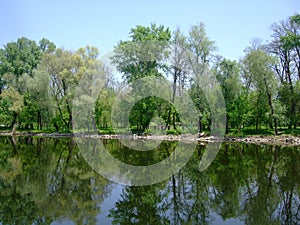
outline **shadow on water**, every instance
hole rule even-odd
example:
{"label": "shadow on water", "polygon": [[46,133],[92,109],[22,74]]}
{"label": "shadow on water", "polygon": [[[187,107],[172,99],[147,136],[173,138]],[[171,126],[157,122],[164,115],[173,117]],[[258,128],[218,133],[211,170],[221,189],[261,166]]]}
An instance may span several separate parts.
{"label": "shadow on water", "polygon": [[[299,167],[300,155],[300,148],[236,143],[223,143],[219,152],[210,156],[214,158],[212,163],[200,172],[199,163],[203,157],[209,157],[204,145],[198,145],[192,157],[187,164],[174,175],[168,179],[155,185],[141,186],[125,186],[113,183],[94,172],[81,155],[73,138],[46,138],[18,137],[15,141],[8,137],[0,137],[0,224],[131,224],[254,224],[298,224],[300,220],[300,171]],[[116,140],[106,140],[102,142],[112,155],[122,161],[133,164],[151,164],[163,159],[173,152],[174,142],[164,142],[157,150],[146,152],[138,152],[136,156],[132,151],[126,149]]]}

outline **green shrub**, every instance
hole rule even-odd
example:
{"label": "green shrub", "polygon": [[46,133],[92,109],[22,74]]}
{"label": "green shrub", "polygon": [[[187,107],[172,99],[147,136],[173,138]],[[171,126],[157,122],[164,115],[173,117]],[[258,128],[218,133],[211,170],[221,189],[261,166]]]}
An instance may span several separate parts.
{"label": "green shrub", "polygon": [[166,133],[168,135],[181,135],[181,130],[169,129],[171,130],[167,130]]}

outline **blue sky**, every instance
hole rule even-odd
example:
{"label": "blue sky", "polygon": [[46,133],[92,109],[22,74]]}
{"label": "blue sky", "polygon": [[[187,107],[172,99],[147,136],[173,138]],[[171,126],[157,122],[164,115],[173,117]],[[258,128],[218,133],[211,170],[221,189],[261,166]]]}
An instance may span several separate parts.
{"label": "blue sky", "polygon": [[52,41],[59,47],[75,50],[86,45],[92,45],[98,47],[101,55],[111,51],[118,41],[128,39],[128,33],[131,28],[137,25],[143,25],[147,26],[154,22],[158,25],[165,25],[175,31],[176,26],[180,26],[183,32],[187,33],[191,25],[201,22],[205,24],[208,36],[215,41],[218,48],[218,53],[229,59],[238,59],[243,56],[243,51],[253,38],[259,37],[266,41],[270,36],[270,25],[286,18],[300,11],[300,0],[294,0],[187,0],[183,1],[173,0],[110,0],[102,1],[82,0],[78,1],[58,0],[45,1],[39,0],[2,0],[0,4],[0,21],[1,25],[0,46],[3,47],[7,42],[15,41],[20,37],[24,36],[37,41],[45,37]]}

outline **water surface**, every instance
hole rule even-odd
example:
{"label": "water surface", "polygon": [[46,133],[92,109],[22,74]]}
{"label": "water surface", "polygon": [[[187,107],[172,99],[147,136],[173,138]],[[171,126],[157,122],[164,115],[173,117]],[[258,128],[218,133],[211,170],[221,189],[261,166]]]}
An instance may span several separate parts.
{"label": "water surface", "polygon": [[[199,145],[195,151],[193,156],[186,165],[173,176],[163,182],[153,185],[138,187],[125,186],[111,182],[96,173],[82,157],[73,138],[43,138],[21,137],[14,140],[10,137],[0,137],[0,224],[131,224],[233,224],[299,224],[300,218],[300,171],[299,167],[300,157],[300,147],[286,147],[237,143],[223,143],[221,149],[212,164],[203,173],[198,170],[199,162],[205,150],[205,146]],[[125,162],[135,165],[147,165],[158,161],[168,156],[172,150],[174,142],[163,142],[160,148],[154,151],[137,153],[125,148],[116,140],[106,140],[105,145],[112,155]]]}

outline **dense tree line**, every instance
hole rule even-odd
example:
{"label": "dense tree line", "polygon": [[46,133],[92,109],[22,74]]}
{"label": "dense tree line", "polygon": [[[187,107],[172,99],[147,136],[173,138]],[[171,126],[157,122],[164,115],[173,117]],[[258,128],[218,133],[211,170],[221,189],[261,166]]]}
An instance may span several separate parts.
{"label": "dense tree line", "polygon": [[[300,15],[296,14],[271,26],[272,34],[269,41],[263,42],[256,38],[245,48],[244,55],[239,61],[227,59],[217,54],[217,47],[214,41],[208,37],[203,23],[192,25],[187,35],[178,28],[173,32],[168,28],[152,24],[148,27],[142,26],[137,26],[131,29],[128,40],[121,41],[115,46],[114,54],[111,58],[113,64],[122,75],[122,80],[116,80],[109,67],[99,60],[98,48],[89,46],[73,51],[57,48],[54,43],[46,39],[36,42],[23,37],[14,42],[7,43],[0,51],[0,122],[1,126],[12,129],[18,128],[25,129],[50,130],[59,132],[72,130],[73,101],[76,88],[82,76],[97,74],[105,81],[95,105],[94,128],[102,131],[111,129],[111,107],[118,92],[124,84],[131,85],[134,90],[142,87],[134,87],[134,81],[146,77],[162,77],[170,82],[172,89],[172,94],[169,101],[155,97],[145,98],[135,104],[131,110],[129,118],[131,129],[137,132],[148,132],[153,126],[153,118],[160,118],[154,126],[180,133],[180,117],[176,109],[172,104],[177,98],[182,99],[185,92],[189,93],[199,113],[198,118],[198,131],[209,130],[212,125],[212,107],[216,107],[212,97],[207,96],[205,88],[209,88],[210,84],[218,81],[221,86],[226,105],[226,133],[233,131],[242,132],[249,128],[259,131],[266,127],[277,135],[280,128],[296,129],[299,125],[300,107]],[[206,75],[212,73],[213,77]]]}

